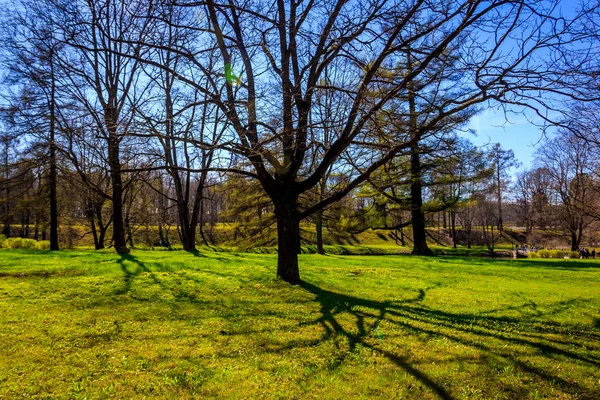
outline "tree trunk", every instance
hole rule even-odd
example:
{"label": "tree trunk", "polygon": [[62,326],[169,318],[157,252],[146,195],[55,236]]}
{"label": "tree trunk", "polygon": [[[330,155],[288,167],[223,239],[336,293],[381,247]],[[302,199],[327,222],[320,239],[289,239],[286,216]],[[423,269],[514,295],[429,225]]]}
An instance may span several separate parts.
{"label": "tree trunk", "polygon": [[404,247],[405,245],[405,238],[404,234],[403,229],[404,228],[400,227],[400,241],[402,246]]}
{"label": "tree trunk", "polygon": [[123,185],[122,181],[120,159],[118,138],[115,132],[111,132],[108,142],[108,154],[112,187],[113,224],[113,237],[114,247],[119,254],[128,254],[129,250],[126,245],[125,230],[123,218]]}
{"label": "tree trunk", "polygon": [[487,221],[483,226],[484,237],[486,238],[486,245],[488,249],[490,256],[494,255],[495,242],[494,233],[494,226],[492,223],[490,226],[490,231],[489,240],[488,238],[487,231],[486,233]]}
{"label": "tree trunk", "polygon": [[580,242],[581,236],[577,234],[577,230],[572,230],[571,233],[571,251],[578,251],[580,246]]}
{"label": "tree trunk", "polygon": [[413,246],[412,255],[433,255],[427,244],[425,226],[425,216],[422,207],[422,195],[421,168],[419,152],[417,146],[413,146],[411,150],[411,183],[410,187],[411,193],[411,211],[413,235]]}
{"label": "tree trunk", "polygon": [[583,235],[583,221],[581,216],[580,219],[578,223],[577,240],[577,244],[578,248],[580,246]]}
{"label": "tree trunk", "polygon": [[316,231],[317,249],[317,253],[322,255],[325,254],[323,244],[323,210],[319,210],[317,213],[316,220]]}
{"label": "tree trunk", "polygon": [[281,279],[292,284],[298,284],[301,282],[300,277],[298,259],[300,231],[298,213],[296,205],[297,201],[296,197],[290,198],[283,194],[282,199],[275,202],[275,215],[277,220],[278,238],[278,255],[277,276]]}
{"label": "tree trunk", "polygon": [[130,216],[126,217],[124,221],[126,233],[126,242],[129,243],[130,247],[134,247],[133,235],[133,231],[131,227],[131,222],[129,217]]}
{"label": "tree trunk", "polygon": [[196,240],[195,242],[196,229],[195,224],[191,224],[186,226],[182,225],[181,228],[183,249],[186,251],[196,251]]}
{"label": "tree trunk", "polygon": [[164,240],[163,230],[163,226],[162,221],[161,221],[158,226],[158,227],[159,240],[160,246],[164,246],[166,242],[165,238]]}
{"label": "tree trunk", "polygon": [[456,214],[454,211],[450,211],[451,217],[451,234],[452,236],[453,248],[457,248],[456,231]]}
{"label": "tree trunk", "polygon": [[199,233],[203,242],[205,246],[209,246],[209,244],[205,236],[204,231],[204,203],[203,198],[200,202],[199,221],[199,225],[198,223],[199,229]]}
{"label": "tree trunk", "polygon": [[[411,182],[410,186],[411,198],[411,212],[413,235],[413,246],[412,255],[433,255],[427,244],[425,226],[425,217],[423,209],[422,192],[422,172],[420,158],[419,140],[420,140],[417,116],[415,95],[411,84],[409,88],[409,94],[408,99],[409,103],[411,140],[414,140],[411,146],[410,157],[410,174]],[[412,62],[409,52],[408,57],[409,66]]]}
{"label": "tree trunk", "polygon": [[503,230],[503,226],[502,203],[501,181],[500,166],[500,161],[499,156],[498,156],[496,168],[497,174],[497,190],[498,212],[498,217],[497,226],[499,231],[502,232]]}
{"label": "tree trunk", "polygon": [[50,149],[49,172],[50,220],[50,250],[59,250],[58,231],[58,212],[57,189],[57,170],[56,153],[55,130],[55,90],[54,67],[53,61],[51,58],[51,77],[50,110],[49,145]]}
{"label": "tree trunk", "polygon": [[25,238],[25,212],[23,209],[21,212],[21,218],[20,216],[21,224],[20,237],[23,238]]}
{"label": "tree trunk", "polygon": [[4,177],[5,191],[6,195],[5,200],[4,219],[3,234],[7,238],[11,236],[11,232],[10,199],[10,187],[9,180],[10,176],[9,153],[9,140],[5,138],[5,145],[4,168]]}
{"label": "tree trunk", "polygon": [[95,250],[100,250],[105,248],[105,235],[108,228],[108,224],[104,225],[102,217],[102,204],[94,204],[94,210],[96,217],[99,229],[97,241],[95,245]]}
{"label": "tree trunk", "polygon": [[25,225],[24,236],[25,238],[29,238],[30,234],[30,217],[31,213],[29,208],[28,208],[25,214]]}
{"label": "tree trunk", "polygon": [[39,231],[40,217],[39,212],[36,212],[35,215],[34,235],[34,240],[36,240],[37,241],[39,237]]}
{"label": "tree trunk", "polygon": [[98,238],[98,242],[96,246],[95,245],[95,250],[101,250],[105,248],[105,241],[106,233],[106,229],[100,229],[99,231]]}
{"label": "tree trunk", "polygon": [[577,240],[577,236],[575,232],[572,232],[571,235],[571,251],[576,251],[579,249],[579,245]]}
{"label": "tree trunk", "polygon": [[98,234],[94,218],[94,210],[93,205],[89,205],[87,213],[91,231],[93,237],[94,245],[95,249],[98,250],[99,244],[98,238]]}
{"label": "tree trunk", "polygon": [[195,250],[195,227],[191,226],[189,215],[188,204],[182,197],[184,195],[177,195],[181,196],[181,200],[177,202],[179,220],[178,226],[178,230],[182,245],[185,251],[191,251]]}

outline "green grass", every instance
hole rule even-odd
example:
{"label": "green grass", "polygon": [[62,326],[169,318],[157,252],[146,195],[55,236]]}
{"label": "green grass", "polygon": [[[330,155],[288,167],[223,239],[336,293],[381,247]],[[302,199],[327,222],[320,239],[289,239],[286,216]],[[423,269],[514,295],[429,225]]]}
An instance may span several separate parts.
{"label": "green grass", "polygon": [[491,260],[475,258],[444,257],[300,255],[303,286],[290,286],[274,279],[276,259],[274,255],[211,252],[191,254],[177,251],[137,251],[123,258],[110,252],[0,250],[0,398],[206,398],[411,398],[502,399],[507,398],[600,399],[600,263],[580,260]]}

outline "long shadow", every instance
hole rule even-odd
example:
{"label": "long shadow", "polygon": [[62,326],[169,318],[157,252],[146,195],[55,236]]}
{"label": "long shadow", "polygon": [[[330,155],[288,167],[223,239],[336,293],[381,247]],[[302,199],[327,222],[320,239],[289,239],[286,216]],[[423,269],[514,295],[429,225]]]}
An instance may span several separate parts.
{"label": "long shadow", "polygon": [[[372,329],[376,329],[380,322],[385,319],[388,311],[393,307],[393,303],[368,300],[340,294],[325,290],[307,282],[302,282],[301,287],[317,296],[315,300],[321,304],[321,316],[317,321],[325,330],[324,341],[336,335],[344,335],[348,340],[351,353],[358,344],[382,354],[425,385],[443,399],[454,399],[448,391],[426,374],[409,363],[406,358],[397,355],[385,350],[380,349],[364,340]],[[338,322],[334,315],[346,312],[355,315],[358,332],[353,334]],[[408,303],[424,300],[425,291],[421,290],[416,298],[404,301]],[[365,326],[365,317],[376,317],[375,322],[369,327]],[[366,313],[356,310],[355,307],[362,307],[374,310],[375,314]],[[343,358],[339,358],[338,363],[343,362]]]}
{"label": "long shadow", "polygon": [[[313,323],[320,324],[324,330],[323,341],[339,336],[347,338],[350,354],[358,345],[380,353],[426,386],[442,399],[452,399],[451,395],[442,385],[410,363],[407,358],[390,352],[373,343],[369,339],[383,320],[411,332],[437,337],[443,337],[453,342],[503,359],[521,370],[553,385],[559,385],[567,392],[582,398],[598,398],[600,393],[590,393],[588,389],[573,381],[562,378],[548,371],[518,358],[521,353],[532,350],[541,354],[551,362],[558,362],[562,359],[567,359],[596,368],[600,367],[600,359],[588,355],[579,354],[572,349],[578,346],[583,353],[588,346],[579,345],[576,341],[560,340],[554,341],[545,337],[540,337],[543,333],[561,335],[562,340],[566,337],[578,338],[587,342],[597,342],[599,337],[583,328],[572,331],[564,325],[548,322],[541,324],[522,318],[512,318],[462,313],[453,313],[430,309],[420,303],[425,297],[427,289],[421,289],[415,298],[395,302],[370,300],[329,291],[308,282],[302,282],[301,287],[315,295],[315,300],[321,304],[320,315]],[[346,327],[337,320],[341,313],[352,315],[355,320],[354,327]],[[520,351],[508,346],[523,346],[524,350]],[[375,321],[370,324],[365,323],[366,317]],[[500,345],[488,344],[491,339]],[[559,309],[569,305],[557,304]],[[336,361],[340,364],[345,360],[341,358]]]}
{"label": "long shadow", "polygon": [[[169,292],[179,301],[187,301],[187,302],[205,306],[210,303],[199,300],[196,295],[179,287],[176,289],[165,284],[147,265],[132,254],[121,255],[119,260],[117,261],[124,275],[123,280],[123,288],[113,292],[118,295],[130,293],[133,281],[142,273],[146,273],[152,280],[158,286],[165,292]],[[212,271],[202,271],[223,278],[230,278],[233,276]],[[195,284],[201,284],[202,282],[189,276],[178,275],[179,278],[194,281]],[[134,266],[133,271],[125,262],[127,261]],[[203,255],[197,255],[200,257],[206,257]],[[136,300],[143,300],[137,297]],[[194,252],[189,252],[193,254]]]}
{"label": "long shadow", "polygon": [[[195,250],[191,250],[186,252],[196,257],[207,258],[216,260],[222,262],[228,263],[232,262],[231,258],[228,258],[217,255],[220,252],[215,251],[211,253],[209,255],[200,251],[196,249]],[[229,256],[233,255],[233,253],[227,253]]]}
{"label": "long shadow", "polygon": [[[413,377],[441,399],[453,399],[452,394],[437,380],[412,362],[410,356],[405,356],[382,346],[387,342],[376,340],[380,323],[393,324],[403,331],[422,336],[444,338],[456,344],[502,360],[522,372],[576,397],[586,399],[600,398],[600,392],[593,391],[575,381],[561,377],[550,368],[541,367],[528,359],[532,353],[543,356],[549,365],[566,360],[600,369],[600,358],[587,350],[595,348],[589,345],[600,341],[597,329],[553,322],[544,317],[567,310],[582,299],[555,303],[550,311],[542,312],[531,302],[509,308],[513,311],[528,310],[520,317],[502,317],[491,315],[495,310],[477,314],[457,313],[429,308],[422,303],[431,288],[419,289],[414,297],[399,301],[378,301],[339,293],[319,287],[309,282],[303,282],[300,287],[312,294],[320,306],[320,315],[314,320],[302,322],[302,325],[320,325],[323,330],[322,336],[308,341],[294,340],[268,351],[281,352],[296,348],[316,346],[326,341],[340,338],[347,343],[347,349],[330,362],[330,367],[335,368],[346,362],[347,358],[362,347],[378,353]],[[149,277],[164,290],[172,292],[179,301],[185,301],[204,307],[211,307],[211,302],[202,301],[192,292],[185,292],[182,288],[165,285],[148,266],[132,255],[122,255],[118,262],[124,274],[123,294],[129,292],[136,277],[143,273]],[[202,286],[202,281],[186,274],[178,277]],[[242,332],[226,332],[226,334],[236,334],[251,335],[264,330],[246,330]],[[237,277],[215,271],[202,271],[213,275],[237,279]],[[348,325],[348,316],[354,321]],[[235,315],[240,311],[232,310]]]}

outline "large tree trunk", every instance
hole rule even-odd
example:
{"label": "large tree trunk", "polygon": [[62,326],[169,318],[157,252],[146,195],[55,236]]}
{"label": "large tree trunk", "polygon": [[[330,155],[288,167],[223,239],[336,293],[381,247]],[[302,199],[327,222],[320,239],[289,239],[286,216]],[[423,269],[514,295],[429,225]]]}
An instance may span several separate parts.
{"label": "large tree trunk", "polygon": [[113,224],[113,237],[114,247],[119,254],[125,254],[129,253],[126,243],[124,222],[123,219],[123,185],[122,181],[120,159],[118,138],[115,132],[111,132],[108,144],[108,154],[112,187]]}
{"label": "large tree trunk", "polygon": [[59,250],[58,227],[58,212],[57,189],[57,170],[56,153],[55,130],[55,91],[54,68],[53,60],[51,60],[51,78],[50,115],[49,143],[50,151],[49,179],[50,211],[50,250]]}
{"label": "large tree trunk", "polygon": [[278,255],[277,276],[288,283],[297,284],[301,282],[300,277],[298,259],[300,231],[297,207],[297,198],[285,197],[285,193],[282,199],[275,200],[275,215],[277,220],[278,238]]}
{"label": "large tree trunk", "polygon": [[10,186],[9,181],[10,177],[9,152],[9,140],[5,138],[5,147],[4,166],[5,172],[4,176],[5,194],[4,220],[3,229],[3,235],[7,238],[11,236],[11,222],[10,195]]}
{"label": "large tree trunk", "polygon": [[573,251],[577,251],[580,247],[583,230],[583,225],[581,221],[577,221],[575,225],[577,226],[575,228],[571,228],[571,250]]}
{"label": "large tree trunk", "polygon": [[105,245],[106,229],[100,229],[99,232],[98,237],[98,241],[96,247],[95,245],[95,250],[100,250],[105,249]]}
{"label": "large tree trunk", "polygon": [[[184,242],[184,249],[187,251],[196,251],[196,231],[198,224],[202,219],[203,209],[203,200],[204,184],[206,181],[206,172],[203,172],[199,180],[198,185],[196,188],[192,212],[186,227],[186,238],[187,244]],[[207,244],[206,240],[202,234],[203,241]],[[199,230],[203,230],[201,226]]]}
{"label": "large tree trunk", "polygon": [[[411,140],[413,140],[410,150],[410,174],[411,182],[410,186],[411,198],[411,212],[413,235],[413,246],[412,255],[433,255],[427,244],[425,226],[425,217],[423,209],[422,190],[422,170],[420,160],[419,140],[420,140],[417,116],[415,95],[411,83],[408,98],[409,104],[410,118]],[[410,66],[412,62],[409,53],[407,58]]]}
{"label": "large tree trunk", "polygon": [[177,180],[175,180],[177,189],[176,191],[178,198],[178,202],[177,202],[179,222],[180,232],[180,236],[183,248],[186,251],[195,251],[195,225],[190,220],[190,215],[188,207],[188,203],[182,190]]}
{"label": "large tree trunk", "polygon": [[186,251],[196,251],[196,242],[195,238],[196,234],[196,228],[195,224],[190,224],[181,226],[182,240],[183,249]]}
{"label": "large tree trunk", "polygon": [[427,244],[425,226],[425,216],[422,207],[422,193],[421,168],[419,151],[416,145],[411,148],[411,183],[410,187],[411,193],[411,211],[413,235],[413,246],[412,255],[433,255]]}
{"label": "large tree trunk", "polygon": [[576,232],[572,231],[571,234],[571,251],[578,251],[579,249],[579,243],[580,245]]}

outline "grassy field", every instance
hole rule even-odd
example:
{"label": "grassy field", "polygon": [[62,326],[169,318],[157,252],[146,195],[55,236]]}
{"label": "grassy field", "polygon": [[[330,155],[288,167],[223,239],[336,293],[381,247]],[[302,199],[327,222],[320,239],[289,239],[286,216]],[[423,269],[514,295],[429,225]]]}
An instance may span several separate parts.
{"label": "grassy field", "polygon": [[232,253],[200,253],[135,251],[125,258],[109,252],[75,251],[60,252],[0,250],[0,398],[202,398],[385,398],[502,399],[507,398],[600,399],[600,263],[580,260],[494,260],[452,257],[425,258],[402,256],[299,256],[304,284],[292,287],[274,279],[276,258],[272,255]]}

